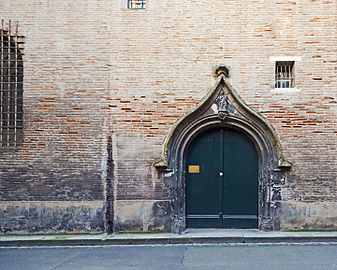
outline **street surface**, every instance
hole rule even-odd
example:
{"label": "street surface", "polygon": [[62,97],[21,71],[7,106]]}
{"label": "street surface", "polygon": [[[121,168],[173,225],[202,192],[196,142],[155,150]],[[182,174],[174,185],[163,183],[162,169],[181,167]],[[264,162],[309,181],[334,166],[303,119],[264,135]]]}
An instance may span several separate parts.
{"label": "street surface", "polygon": [[64,270],[68,269],[93,270],[113,269],[122,270],[147,269],[151,270],[180,269],[202,270],[209,269],[215,270],[220,269],[233,270],[241,269],[256,270],[267,269],[298,270],[296,269],[314,270],[337,269],[337,244],[329,243],[308,243],[304,244],[220,244],[198,245],[163,245],[141,246],[111,246],[89,247],[44,247],[0,248],[0,270]]}

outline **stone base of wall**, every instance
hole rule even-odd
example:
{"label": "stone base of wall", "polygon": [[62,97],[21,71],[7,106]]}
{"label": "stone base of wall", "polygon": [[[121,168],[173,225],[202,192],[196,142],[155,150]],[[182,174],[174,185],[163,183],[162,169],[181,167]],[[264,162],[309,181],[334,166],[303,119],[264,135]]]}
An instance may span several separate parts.
{"label": "stone base of wall", "polygon": [[75,201],[57,201],[49,202],[41,201],[27,202],[7,201],[5,202],[0,202],[0,234],[24,234],[53,233],[57,234],[62,233],[100,233],[105,231],[104,220],[104,201],[87,201],[83,202]]}
{"label": "stone base of wall", "polygon": [[333,230],[337,231],[337,202],[318,202],[296,201],[286,201],[281,203],[281,214],[280,218],[281,226],[281,230]]}
{"label": "stone base of wall", "polygon": [[[59,201],[48,202],[41,201],[29,202],[5,201],[7,202],[0,202],[0,234],[27,234],[50,233],[56,234],[67,233],[101,233],[105,231],[105,209],[103,201],[90,201],[82,202],[74,201],[58,202]],[[115,217],[114,232],[170,232],[171,228],[171,206],[170,201],[162,200],[119,200],[114,203]],[[318,202],[296,201],[281,201],[280,224],[280,229],[284,231],[289,230],[337,230],[337,202]]]}
{"label": "stone base of wall", "polygon": [[114,206],[115,214],[115,222],[114,231],[117,232],[170,232],[171,228],[170,217],[170,201],[163,200],[119,200],[115,202]]}

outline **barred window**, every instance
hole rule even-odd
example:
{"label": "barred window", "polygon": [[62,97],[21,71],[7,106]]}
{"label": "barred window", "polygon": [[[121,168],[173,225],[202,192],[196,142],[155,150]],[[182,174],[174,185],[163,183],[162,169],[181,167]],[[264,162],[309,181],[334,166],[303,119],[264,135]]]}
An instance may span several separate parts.
{"label": "barred window", "polygon": [[131,9],[145,9],[146,7],[146,0],[128,0],[128,8]]}
{"label": "barred window", "polygon": [[275,88],[293,88],[294,86],[294,61],[277,61],[275,65]]}
{"label": "barred window", "polygon": [[[20,42],[20,38],[17,33],[17,23],[13,28],[10,21],[6,25],[2,19],[2,27],[0,30],[0,148],[9,147],[17,147],[22,141],[23,117],[23,63],[22,54],[19,46]],[[15,29],[14,33],[10,32],[14,29]]]}

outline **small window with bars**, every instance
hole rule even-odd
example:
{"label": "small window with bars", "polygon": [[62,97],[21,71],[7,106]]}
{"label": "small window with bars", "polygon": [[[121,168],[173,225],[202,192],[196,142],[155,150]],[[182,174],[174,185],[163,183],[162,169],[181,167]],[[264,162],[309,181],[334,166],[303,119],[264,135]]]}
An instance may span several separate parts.
{"label": "small window with bars", "polygon": [[2,19],[2,27],[0,30],[0,148],[15,147],[19,145],[22,141],[23,117],[23,60],[21,51],[18,45],[24,43],[19,41],[21,37],[18,36],[17,31],[17,24],[13,27],[9,21],[5,28],[4,22]]}
{"label": "small window with bars", "polygon": [[277,61],[275,65],[275,88],[291,88],[295,87],[294,84],[294,61]]}
{"label": "small window with bars", "polygon": [[146,0],[127,0],[128,2],[128,9],[145,9],[146,7]]}

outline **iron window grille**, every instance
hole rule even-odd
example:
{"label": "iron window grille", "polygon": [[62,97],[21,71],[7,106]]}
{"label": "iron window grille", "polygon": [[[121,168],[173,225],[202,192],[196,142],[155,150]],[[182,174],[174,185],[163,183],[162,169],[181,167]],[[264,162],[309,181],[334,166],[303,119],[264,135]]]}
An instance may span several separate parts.
{"label": "iron window grille", "polygon": [[145,9],[146,7],[146,0],[128,0],[128,8],[131,9]]}
{"label": "iron window grille", "polygon": [[277,61],[275,67],[275,88],[293,88],[294,86],[294,61]]}
{"label": "iron window grille", "polygon": [[14,147],[18,146],[22,141],[23,117],[23,60],[20,46],[24,43],[20,41],[22,37],[18,35],[18,24],[12,26],[10,20],[5,24],[3,19],[2,22],[0,32],[0,148]]}

